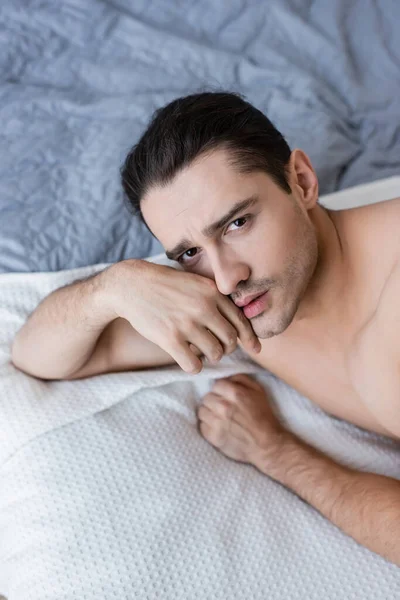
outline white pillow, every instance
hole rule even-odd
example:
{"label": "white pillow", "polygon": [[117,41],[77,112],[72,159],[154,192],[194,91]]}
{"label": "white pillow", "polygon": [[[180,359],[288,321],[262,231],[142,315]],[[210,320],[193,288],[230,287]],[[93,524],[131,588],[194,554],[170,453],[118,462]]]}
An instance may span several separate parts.
{"label": "white pillow", "polygon": [[320,200],[323,205],[333,209],[343,209],[370,204],[398,197],[400,197],[400,175],[379,180],[369,183],[351,187],[329,194],[321,196]]}

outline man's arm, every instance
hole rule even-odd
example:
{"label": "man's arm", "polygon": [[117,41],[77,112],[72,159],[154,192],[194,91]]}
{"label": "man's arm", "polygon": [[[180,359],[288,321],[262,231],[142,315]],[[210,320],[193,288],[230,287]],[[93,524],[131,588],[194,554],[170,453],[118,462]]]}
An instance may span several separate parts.
{"label": "man's arm", "polygon": [[29,317],[14,339],[11,352],[11,358],[14,365],[21,370],[31,375],[44,379],[77,379],[103,373],[137,369],[171,364],[175,362],[169,354],[139,334],[126,319],[118,317],[108,300],[109,287],[115,287],[115,279],[109,268],[97,274],[55,290],[44,299]]}
{"label": "man's arm", "polygon": [[[72,380],[84,378],[103,373],[126,371],[176,364],[173,358],[161,348],[138,333],[125,318],[117,318],[106,327],[99,337],[94,350],[88,361],[64,379]],[[193,349],[194,353],[201,357],[199,350]]]}
{"label": "man's arm", "polygon": [[400,480],[371,473],[359,472],[338,464],[317,450],[300,440],[287,431],[280,446],[278,455],[269,451],[260,455],[254,464],[264,473],[286,486],[315,508],[338,527],[361,544],[399,566],[400,566]]}
{"label": "man's arm", "polygon": [[400,566],[400,481],[389,477],[357,471],[338,464],[285,429],[273,411],[269,399],[269,391],[255,379],[245,374],[239,374],[216,380],[197,411],[200,431],[206,440],[230,458],[252,464],[262,472],[289,488],[356,541]]}
{"label": "man's arm", "polygon": [[106,270],[83,280],[79,280],[55,290],[41,301],[15,336],[11,350],[11,360],[16,367],[29,374],[44,379],[57,379],[66,378],[85,364],[92,354],[98,339],[105,327],[117,317],[104,298],[105,280],[110,270]]}

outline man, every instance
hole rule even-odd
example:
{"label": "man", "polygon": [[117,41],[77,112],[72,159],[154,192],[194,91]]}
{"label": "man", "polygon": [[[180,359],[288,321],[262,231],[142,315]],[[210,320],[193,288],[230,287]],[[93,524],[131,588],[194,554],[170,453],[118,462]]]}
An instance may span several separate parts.
{"label": "man", "polygon": [[[400,439],[400,237],[400,198],[349,210],[330,211],[318,203],[318,180],[308,157],[301,149],[291,149],[266,116],[235,94],[221,93],[198,94],[178,99],[156,112],[149,127],[127,157],[122,172],[123,185],[131,204],[181,270],[138,260],[124,260],[85,280],[60,288],[45,298],[16,336],[11,353],[15,366],[37,377],[52,379],[74,379],[105,372],[140,368],[177,362],[186,372],[197,373],[202,369],[201,356],[215,362],[235,349],[238,342],[253,359],[333,415],[395,439]],[[243,374],[217,380],[198,410],[201,435],[224,454],[237,461],[250,463],[295,492],[360,543],[400,566],[400,482],[395,479],[357,471],[338,464],[285,430],[269,407],[268,394],[255,379]]]}

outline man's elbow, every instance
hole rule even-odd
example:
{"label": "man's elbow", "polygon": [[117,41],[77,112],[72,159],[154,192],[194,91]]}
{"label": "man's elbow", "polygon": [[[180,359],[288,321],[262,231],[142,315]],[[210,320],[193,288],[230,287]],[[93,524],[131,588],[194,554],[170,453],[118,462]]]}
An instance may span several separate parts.
{"label": "man's elbow", "polygon": [[29,361],[20,359],[22,358],[12,353],[10,361],[14,368],[23,373],[32,377],[43,380],[55,380],[62,379],[62,377],[58,375],[53,375],[48,372],[48,370],[42,368],[37,364],[33,364]]}
{"label": "man's elbow", "polygon": [[33,352],[26,348],[17,333],[17,335],[12,342],[10,354],[10,362],[15,368],[23,373],[41,380],[58,380],[66,378],[62,372],[52,371],[48,364],[45,363],[43,359],[41,361],[39,352]]}

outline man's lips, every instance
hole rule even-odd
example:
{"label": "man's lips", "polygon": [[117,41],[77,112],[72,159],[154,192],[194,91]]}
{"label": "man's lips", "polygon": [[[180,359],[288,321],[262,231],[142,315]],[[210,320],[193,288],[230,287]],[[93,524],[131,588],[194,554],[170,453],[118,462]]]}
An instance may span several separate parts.
{"label": "man's lips", "polygon": [[236,301],[235,302],[236,306],[240,307],[244,307],[245,306],[251,302],[256,298],[257,298],[265,293],[266,293],[267,290],[265,290],[260,293],[255,294],[250,296],[248,296],[243,299]]}

